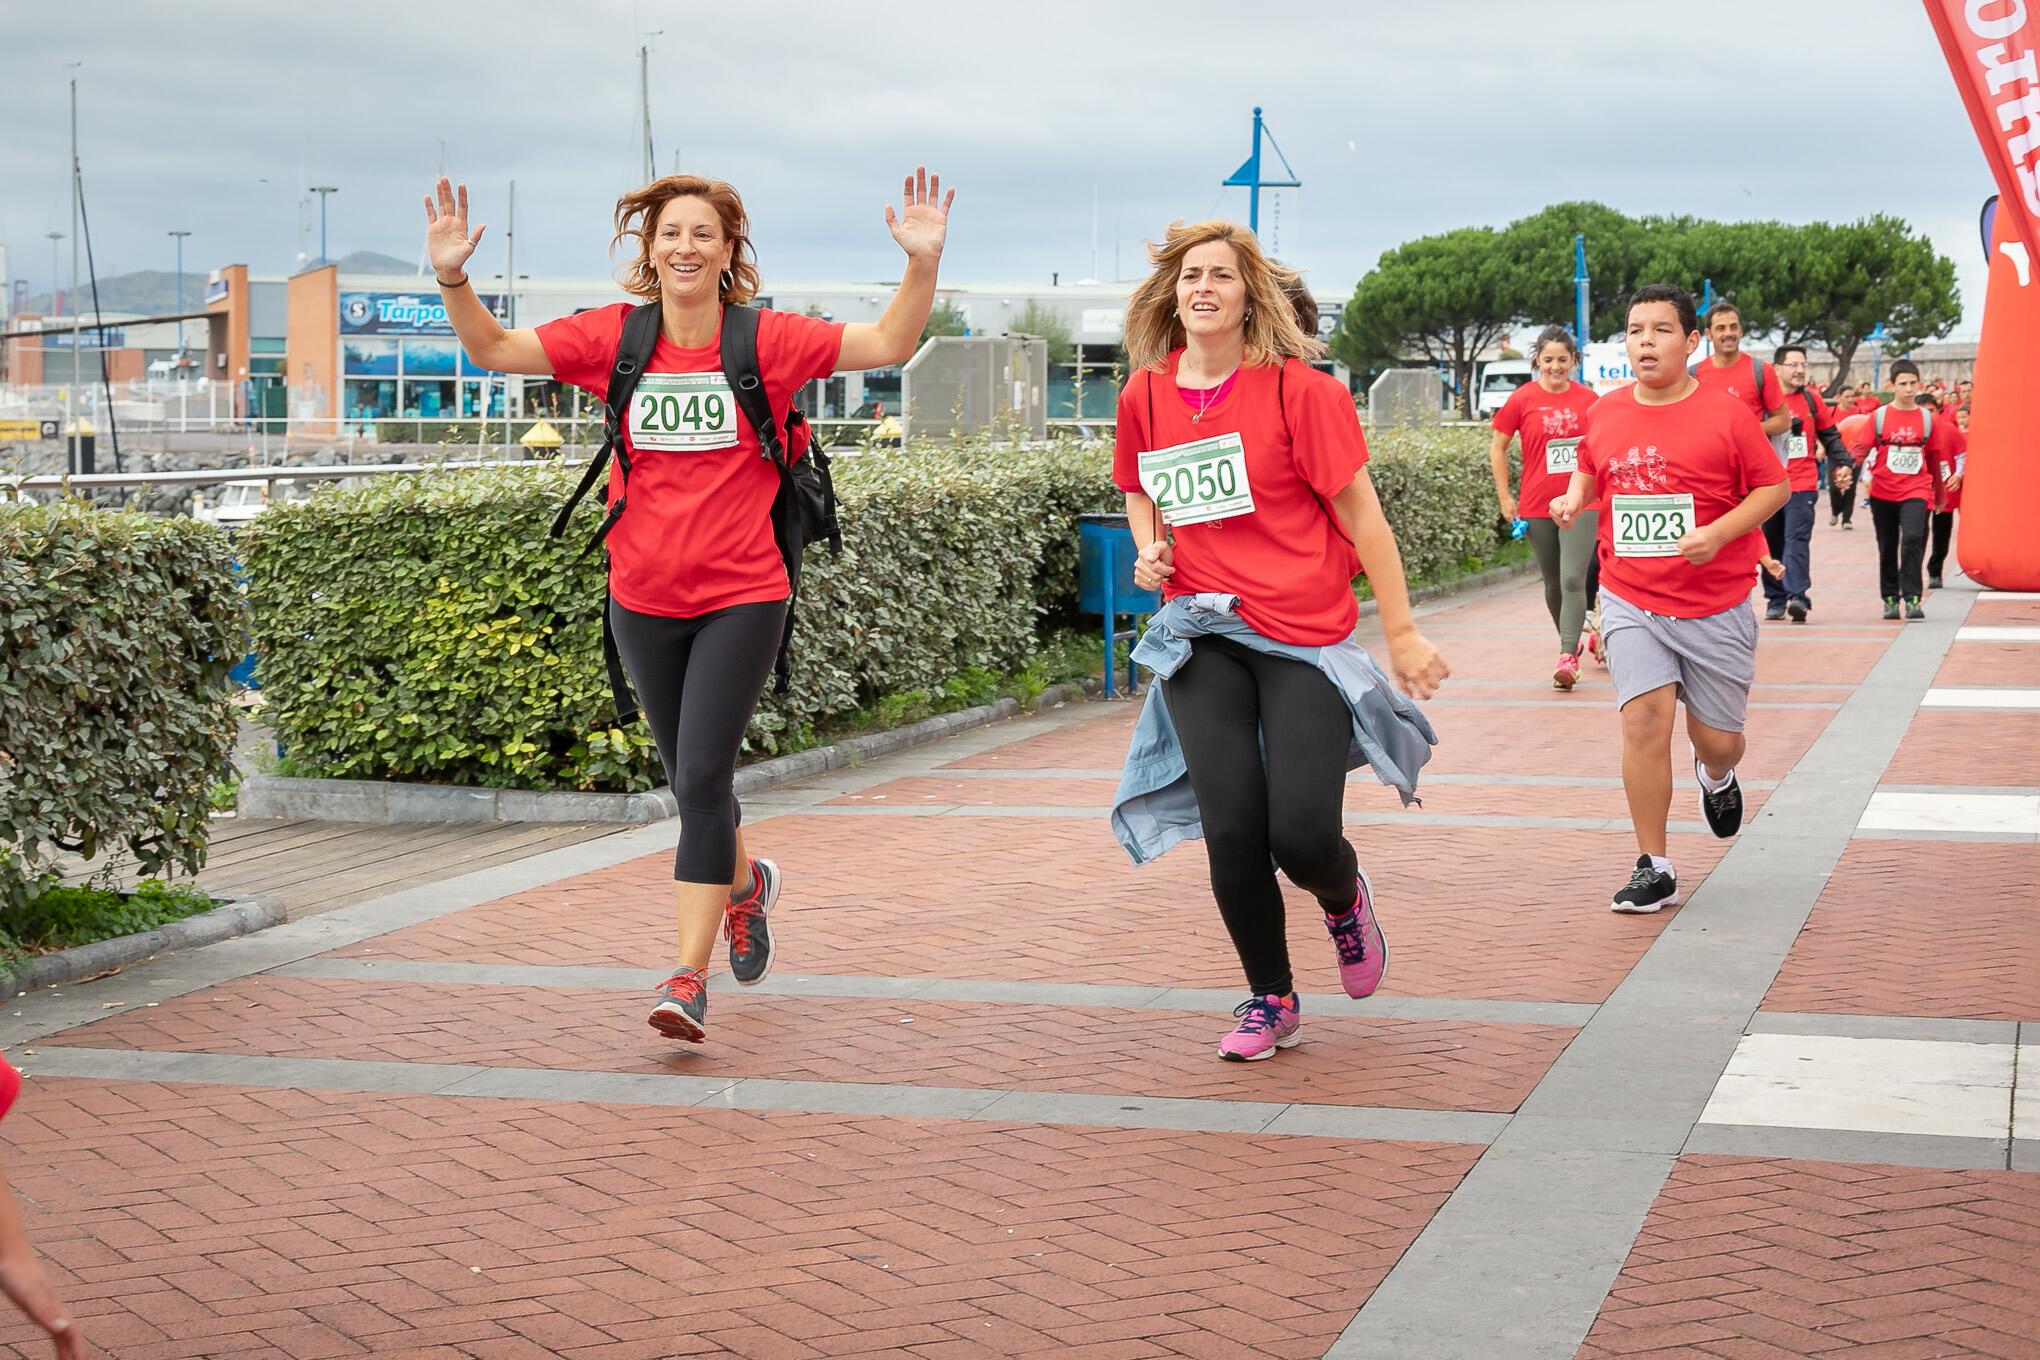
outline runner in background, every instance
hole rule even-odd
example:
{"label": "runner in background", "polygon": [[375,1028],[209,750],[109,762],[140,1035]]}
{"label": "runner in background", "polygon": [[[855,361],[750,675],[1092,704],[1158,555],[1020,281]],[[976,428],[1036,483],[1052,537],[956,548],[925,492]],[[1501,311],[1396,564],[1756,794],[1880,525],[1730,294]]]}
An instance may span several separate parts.
{"label": "runner in background", "polygon": [[1706,387],[1720,389],[1743,403],[1759,421],[1765,435],[1775,440],[1789,429],[1790,415],[1784,410],[1784,391],[1774,367],[1742,351],[1743,330],[1740,314],[1732,302],[1725,300],[1715,302],[1706,315],[1706,334],[1714,350],[1708,357],[1691,366],[1691,374]]}
{"label": "runner in background", "polygon": [[[1564,491],[1577,464],[1577,450],[1585,416],[1597,398],[1592,390],[1570,379],[1580,359],[1576,342],[1565,328],[1552,326],[1538,336],[1531,352],[1536,379],[1516,389],[1492,418],[1491,468],[1503,520],[1522,518],[1543,579],[1545,604],[1558,633],[1560,653],[1552,674],[1553,688],[1569,692],[1581,676],[1580,643],[1587,616],[1587,577],[1595,550],[1598,517],[1592,509],[1584,510],[1575,526],[1561,531],[1550,517],[1550,499]],[[1512,435],[1521,441],[1520,493],[1510,493],[1507,451]]]}
{"label": "runner in background", "polygon": [[1788,498],[1788,485],[1775,451],[1746,403],[1691,376],[1686,367],[1701,339],[1691,295],[1670,284],[1638,289],[1629,306],[1625,345],[1638,381],[1593,407],[1570,486],[1550,507],[1554,522],[1569,526],[1588,505],[1599,503],[1605,643],[1621,716],[1623,781],[1640,853],[1633,871],[1609,904],[1616,913],[1651,913],[1678,902],[1678,877],[1668,855],[1667,825],[1673,788],[1671,747],[1677,707],[1683,701],[1703,815],[1716,837],[1732,837],[1742,825],[1744,799],[1734,770],[1745,750],[1744,726],[1759,629],[1750,606],[1750,576],[1763,547],[1759,526]]}
{"label": "runner in background", "polygon": [[1946,403],[1937,402],[1932,396],[1923,396],[1919,402],[1924,409],[1935,412],[1949,424],[1948,438],[1955,457],[1955,477],[1950,481],[1937,484],[1934,508],[1930,523],[1929,552],[1925,566],[1927,589],[1934,590],[1943,589],[1943,571],[1952,542],[1956,517],[1962,498],[1962,477],[1966,463],[1966,408],[1959,408],[1950,415]]}
{"label": "runner in background", "polygon": [[1369,884],[1342,829],[1346,772],[1367,760],[1409,800],[1434,736],[1421,714],[1399,697],[1353,636],[1358,614],[1351,581],[1365,562],[1398,684],[1424,698],[1448,675],[1444,661],[1415,628],[1396,544],[1365,468],[1368,452],[1350,393],[1308,364],[1324,347],[1298,327],[1294,306],[1252,234],[1227,221],[1172,225],[1129,304],[1123,335],[1133,372],[1120,393],[1114,471],[1138,549],[1134,583],[1165,594],[1134,655],[1156,675],[1132,741],[1111,817],[1116,835],[1137,864],[1199,834],[1206,840],[1213,894],[1252,991],[1217,1050],[1228,1061],[1258,1061],[1298,1042],[1300,1021],[1277,869],[1318,901],[1347,995],[1363,998],[1379,986],[1387,956]]}
{"label": "runner in background", "polygon": [[1796,623],[1805,623],[1811,608],[1811,535],[1817,508],[1819,472],[1831,455],[1848,461],[1831,413],[1817,390],[1807,382],[1807,355],[1803,346],[1791,344],[1778,347],[1773,356],[1790,422],[1786,436],[1786,475],[1792,492],[1784,510],[1765,522],[1764,531],[1770,555],[1784,563],[1781,577],[1768,572],[1761,578],[1767,603],[1766,618],[1788,616]]}
{"label": "runner in background", "polygon": [[1854,449],[1863,455],[1861,467],[1869,482],[1869,502],[1878,541],[1880,592],[1885,620],[1913,620],[1924,619],[1922,566],[1931,504],[1942,486],[1956,477],[1949,422],[1936,420],[1918,404],[1920,381],[1916,364],[1902,359],[1890,367],[1894,399],[1857,428]]}

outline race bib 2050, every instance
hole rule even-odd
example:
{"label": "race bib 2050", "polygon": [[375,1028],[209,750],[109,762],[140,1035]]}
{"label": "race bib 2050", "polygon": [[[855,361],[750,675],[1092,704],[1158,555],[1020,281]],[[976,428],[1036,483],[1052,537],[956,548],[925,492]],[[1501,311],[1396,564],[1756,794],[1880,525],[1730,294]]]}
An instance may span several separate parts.
{"label": "race bib 2050", "polygon": [[1166,523],[1177,526],[1216,521],[1252,512],[1255,507],[1248,479],[1243,443],[1236,432],[1139,454],[1138,468],[1141,485],[1154,501]]}

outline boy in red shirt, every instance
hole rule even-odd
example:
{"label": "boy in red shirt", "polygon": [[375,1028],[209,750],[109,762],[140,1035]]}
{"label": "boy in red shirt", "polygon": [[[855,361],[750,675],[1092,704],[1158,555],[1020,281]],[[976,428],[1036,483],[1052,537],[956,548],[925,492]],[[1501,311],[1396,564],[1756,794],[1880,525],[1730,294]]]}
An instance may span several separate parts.
{"label": "boy in red shirt", "polygon": [[1922,566],[1931,505],[1941,489],[1955,489],[1954,450],[1947,421],[1937,421],[1917,403],[1921,387],[1917,365],[1902,359],[1891,366],[1894,399],[1857,430],[1855,451],[1862,455],[1862,468],[1869,481],[1869,502],[1878,541],[1880,593],[1884,602],[1884,620],[1900,619],[1902,602],[1906,620],[1924,620]]}
{"label": "boy in red shirt", "polygon": [[1701,340],[1693,300],[1677,286],[1656,283],[1637,290],[1629,306],[1626,342],[1636,384],[1603,397],[1590,411],[1569,490],[1550,504],[1554,521],[1569,526],[1590,503],[1599,507],[1603,637],[1622,720],[1624,786],[1640,851],[1633,873],[1609,904],[1618,913],[1651,913],[1678,902],[1677,876],[1667,856],[1667,822],[1673,785],[1670,750],[1676,705],[1685,702],[1703,814],[1716,836],[1731,837],[1741,826],[1744,802],[1734,770],[1745,749],[1744,728],[1758,629],[1749,601],[1750,577],[1763,545],[1758,526],[1787,502],[1788,482],[1764,430],[1745,403],[1696,379],[1685,367]]}

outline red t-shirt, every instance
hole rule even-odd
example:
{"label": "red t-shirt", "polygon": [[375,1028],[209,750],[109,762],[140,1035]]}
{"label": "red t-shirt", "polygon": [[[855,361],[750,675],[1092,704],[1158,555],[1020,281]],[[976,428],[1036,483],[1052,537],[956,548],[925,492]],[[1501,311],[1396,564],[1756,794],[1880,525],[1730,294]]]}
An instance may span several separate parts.
{"label": "red t-shirt", "polygon": [[1765,364],[1760,392],[1757,387],[1755,375],[1755,357],[1743,353],[1727,366],[1717,365],[1712,357],[1704,358],[1693,367],[1694,376],[1705,386],[1722,390],[1742,401],[1761,422],[1768,411],[1776,411],[1784,402],[1784,393],[1774,365]]}
{"label": "red t-shirt", "polygon": [[[1514,390],[1490,422],[1495,431],[1519,436],[1523,455],[1517,514],[1524,518],[1549,518],[1549,501],[1566,491],[1574,462],[1565,451],[1569,440],[1575,452],[1586,412],[1598,400],[1595,391],[1573,382],[1561,393],[1552,394],[1534,380]],[[1552,444],[1559,444],[1554,458]]]}
{"label": "red t-shirt", "polygon": [[1874,413],[1882,403],[1872,396],[1860,396],[1853,401],[1852,414],[1867,414]]}
{"label": "red t-shirt", "polygon": [[1616,553],[1617,518],[1625,512],[1613,496],[1692,497],[1692,527],[1706,526],[1737,507],[1753,490],[1785,480],[1777,454],[1744,403],[1719,388],[1704,385],[1677,402],[1654,407],[1636,401],[1634,386],[1608,394],[1590,412],[1580,454],[1580,468],[1597,478],[1596,503],[1600,507],[1599,550],[1602,586],[1639,609],[1671,617],[1698,618],[1720,613],[1747,602],[1752,586],[1752,570],[1765,545],[1760,528],[1725,546],[1705,565],[1695,565],[1679,555],[1641,556]]}
{"label": "red t-shirt", "polygon": [[[1955,460],[1955,470],[1960,473],[1963,469],[1962,459],[1966,453],[1966,435],[1951,418],[1945,416],[1937,418],[1935,432],[1938,437],[1941,429],[1941,419],[1948,419],[1948,444],[1951,457]],[[1941,511],[1960,510],[1965,483],[1951,492],[1937,486],[1937,497],[1935,508]]]}
{"label": "red t-shirt", "polygon": [[[648,380],[660,374],[720,374],[719,340],[695,349],[677,346],[661,335],[635,394],[624,438],[631,462],[627,507],[604,542],[610,557],[610,591],[618,602],[636,612],[669,617],[693,617],[735,605],[786,599],[790,589],[769,520],[779,477],[747,421],[732,409],[726,417],[727,447],[680,451],[639,450],[634,428],[642,402],[655,399]],[[763,385],[775,420],[783,423],[794,393],[808,382],[834,372],[844,325],[802,315],[764,310],[758,328],[758,356]],[[603,398],[626,317],[634,304],[618,303],[541,324],[536,330],[557,378]],[[624,492],[621,466],[611,469],[610,503]]]}
{"label": "red t-shirt", "polygon": [[1351,483],[1369,456],[1353,402],[1343,383],[1297,359],[1277,366],[1240,367],[1233,387],[1194,421],[1174,388],[1182,350],[1170,354],[1163,371],[1141,370],[1127,380],[1119,400],[1113,481],[1123,492],[1142,492],[1139,455],[1226,436],[1238,436],[1252,508],[1223,519],[1173,526],[1175,574],[1163,585],[1165,599],[1208,591],[1237,595],[1240,617],[1266,638],[1298,646],[1331,646],[1349,637],[1358,619],[1351,583],[1361,566],[1354,547],[1333,517],[1329,501]]}
{"label": "red t-shirt", "polygon": [[1822,457],[1817,431],[1835,428],[1834,416],[1818,392],[1810,385],[1785,396],[1785,405],[1791,414],[1802,422],[1801,446],[1795,450],[1791,443],[1792,437],[1788,426],[1786,474],[1793,492],[1818,489],[1818,460]]}
{"label": "red t-shirt", "polygon": [[[1923,500],[1932,505],[1939,485],[1953,472],[1954,449],[1947,435],[1952,423],[1937,415],[1928,434],[1923,409],[1902,410],[1888,405],[1883,409],[1883,433],[1878,435],[1875,415],[1857,430],[1856,452],[1868,451],[1862,470],[1872,474],[1870,499],[1888,501]],[[1910,463],[1912,450],[1919,451],[1917,470],[1894,471],[1890,465],[1895,453]]]}
{"label": "red t-shirt", "polygon": [[0,1057],[0,1118],[4,1118],[19,1095],[21,1084],[20,1074],[4,1057]]}

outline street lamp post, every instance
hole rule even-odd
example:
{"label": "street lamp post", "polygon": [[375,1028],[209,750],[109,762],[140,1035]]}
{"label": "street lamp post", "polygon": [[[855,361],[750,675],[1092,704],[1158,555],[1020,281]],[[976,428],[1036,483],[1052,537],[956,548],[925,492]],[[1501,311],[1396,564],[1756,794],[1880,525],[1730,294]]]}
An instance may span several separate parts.
{"label": "street lamp post", "polygon": [[321,242],[320,264],[323,266],[329,262],[327,250],[327,199],[333,193],[338,192],[338,186],[313,186],[309,191],[320,196]]}
{"label": "street lamp post", "polygon": [[178,358],[180,366],[185,357],[185,343],[184,314],[185,310],[184,273],[182,263],[183,239],[192,234],[189,230],[171,230],[166,233],[176,240],[177,262],[177,310],[179,315],[177,341]]}

